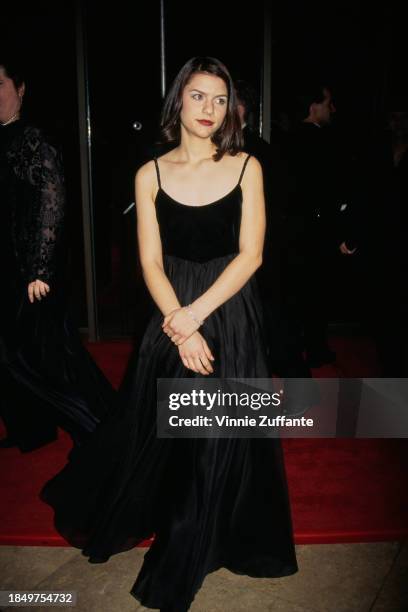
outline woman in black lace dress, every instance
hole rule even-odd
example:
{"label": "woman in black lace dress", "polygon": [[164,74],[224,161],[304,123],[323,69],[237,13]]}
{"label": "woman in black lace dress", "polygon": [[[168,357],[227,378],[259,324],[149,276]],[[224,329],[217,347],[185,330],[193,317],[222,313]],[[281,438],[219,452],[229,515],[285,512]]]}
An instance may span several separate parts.
{"label": "woman in black lace dress", "polygon": [[68,318],[64,288],[64,245],[63,234],[65,198],[63,173],[60,156],[57,149],[40,129],[20,119],[20,109],[25,90],[22,74],[0,58],[0,207],[1,225],[0,258],[1,273],[0,362],[1,385],[0,414],[7,429],[7,437],[0,442],[1,447],[17,446],[25,453],[57,438],[57,425],[67,430],[77,445],[90,435],[113,403],[114,393],[111,387],[83,347],[79,337]]}
{"label": "woman in black lace dress", "polygon": [[235,573],[258,577],[283,577],[297,571],[282,451],[279,439],[219,438],[193,438],[175,439],[156,436],[156,379],[193,377],[242,378],[268,377],[260,304],[254,274],[261,263],[265,224],[265,210],[260,162],[241,152],[241,133],[232,79],[224,65],[214,58],[193,58],[182,68],[168,94],[163,113],[164,134],[175,146],[171,151],[143,165],[136,174],[136,196],[140,257],[145,281],[156,305],[137,355],[136,368],[132,360],[123,397],[124,405],[100,426],[72,460],[43,489],[40,498],[54,508],[56,529],[94,563],[106,562],[112,554],[130,549],[138,542],[156,534],[130,593],[145,606],[172,612],[187,611],[207,574],[223,567]]}

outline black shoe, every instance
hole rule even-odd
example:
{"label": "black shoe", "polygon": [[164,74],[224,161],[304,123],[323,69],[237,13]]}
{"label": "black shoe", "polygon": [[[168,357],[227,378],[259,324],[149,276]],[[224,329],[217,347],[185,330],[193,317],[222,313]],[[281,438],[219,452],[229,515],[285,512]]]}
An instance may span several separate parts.
{"label": "black shoe", "polygon": [[190,608],[183,605],[182,604],[178,605],[174,605],[168,605],[161,608],[160,607],[160,612],[188,612]]}
{"label": "black shoe", "polygon": [[16,447],[18,446],[17,441],[13,438],[9,436],[6,437],[0,440],[0,448],[9,448]]}
{"label": "black shoe", "polygon": [[318,352],[314,352],[308,353],[306,359],[307,365],[311,368],[318,368],[322,366],[335,363],[336,359],[336,354],[334,351],[327,349],[328,350]]}
{"label": "black shoe", "polygon": [[111,557],[107,556],[100,556],[102,557],[90,556],[88,560],[89,563],[94,564],[106,563],[109,559]]}

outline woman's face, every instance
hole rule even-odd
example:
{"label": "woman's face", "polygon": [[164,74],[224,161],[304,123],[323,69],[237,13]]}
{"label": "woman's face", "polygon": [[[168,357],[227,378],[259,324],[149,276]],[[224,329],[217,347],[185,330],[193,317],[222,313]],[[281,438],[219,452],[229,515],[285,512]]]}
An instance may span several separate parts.
{"label": "woman's face", "polygon": [[4,68],[0,65],[0,122],[5,123],[19,111],[21,104],[22,96],[24,92],[24,85],[21,85],[17,90],[12,79],[7,76]]}
{"label": "woman's face", "polygon": [[207,138],[212,136],[221,126],[226,115],[228,103],[228,95],[227,86],[223,79],[214,75],[203,73],[195,73],[185,87],[182,96],[182,108],[180,114],[181,125],[189,132],[201,138]]}

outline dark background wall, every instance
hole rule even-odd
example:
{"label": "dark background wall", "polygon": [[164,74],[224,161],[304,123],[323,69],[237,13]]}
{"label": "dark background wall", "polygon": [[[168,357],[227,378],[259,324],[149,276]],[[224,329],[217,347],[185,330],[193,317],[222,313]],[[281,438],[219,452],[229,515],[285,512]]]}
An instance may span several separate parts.
{"label": "dark background wall", "polygon": [[[140,273],[135,262],[134,215],[123,216],[122,212],[133,200],[133,177],[138,166],[145,160],[156,137],[162,99],[160,88],[160,5],[158,0],[134,2],[120,0],[106,5],[88,0],[82,3],[87,40],[93,156],[92,161],[95,217],[97,285],[102,335],[130,333],[132,311],[139,306]],[[403,19],[392,5],[376,5],[360,1],[287,0],[266,3],[272,29],[271,83],[272,117],[279,122],[283,113],[290,113],[294,96],[307,79],[322,75],[333,85],[337,109],[335,126],[347,148],[360,150],[384,128],[385,110],[404,106]],[[68,187],[69,219],[73,295],[80,324],[86,324],[78,138],[75,29],[76,3],[45,0],[3,7],[1,48],[12,49],[23,57],[27,68],[27,93],[24,104],[26,116],[54,128],[63,147]],[[167,84],[190,56],[201,54],[217,56],[227,64],[234,78],[248,79],[260,91],[262,80],[263,35],[265,3],[259,0],[248,3],[238,10],[236,3],[222,1],[208,6],[182,1],[165,3]],[[144,128],[137,133],[132,126],[138,120]]]}

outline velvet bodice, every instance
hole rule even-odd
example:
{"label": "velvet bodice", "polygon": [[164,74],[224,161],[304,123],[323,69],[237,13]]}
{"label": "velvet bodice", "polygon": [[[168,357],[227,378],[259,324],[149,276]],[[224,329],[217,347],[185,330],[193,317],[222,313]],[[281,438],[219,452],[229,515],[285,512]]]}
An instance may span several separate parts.
{"label": "velvet bodice", "polygon": [[156,214],[160,230],[163,254],[199,262],[205,262],[212,259],[239,252],[239,235],[241,219],[242,196],[241,183],[242,175],[249,157],[247,157],[238,183],[230,192],[221,198],[208,204],[197,206],[181,203],[175,200],[162,189],[157,161],[155,158],[159,187],[155,200],[156,208]]}

